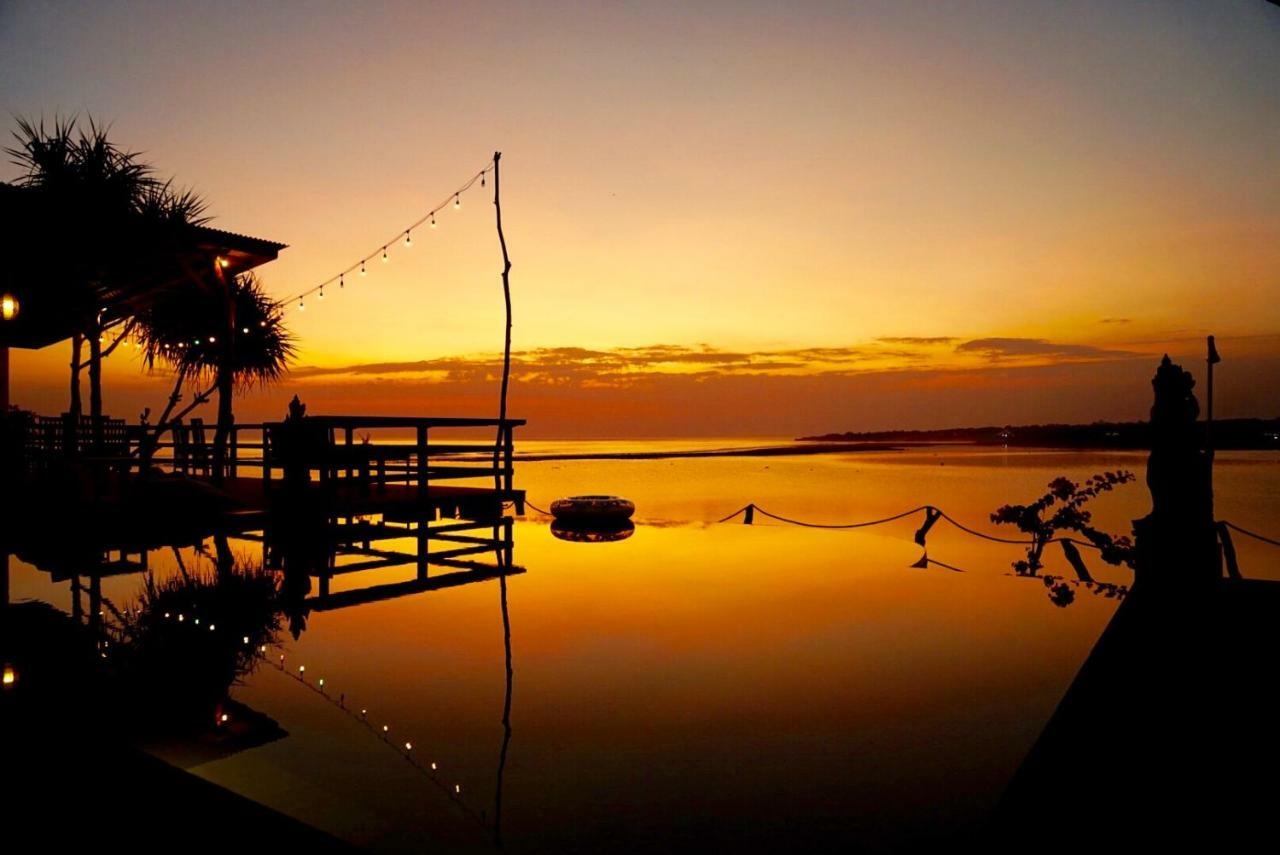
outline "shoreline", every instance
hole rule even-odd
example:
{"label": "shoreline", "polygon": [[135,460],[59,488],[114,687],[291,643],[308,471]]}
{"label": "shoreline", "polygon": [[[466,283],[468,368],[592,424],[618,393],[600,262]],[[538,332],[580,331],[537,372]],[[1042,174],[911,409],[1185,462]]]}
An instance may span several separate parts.
{"label": "shoreline", "polygon": [[646,460],[690,458],[751,457],[804,456],[824,454],[870,452],[898,452],[906,449],[902,444],[879,443],[824,443],[714,449],[658,451],[580,452],[514,454],[515,462],[536,462],[590,460]]}

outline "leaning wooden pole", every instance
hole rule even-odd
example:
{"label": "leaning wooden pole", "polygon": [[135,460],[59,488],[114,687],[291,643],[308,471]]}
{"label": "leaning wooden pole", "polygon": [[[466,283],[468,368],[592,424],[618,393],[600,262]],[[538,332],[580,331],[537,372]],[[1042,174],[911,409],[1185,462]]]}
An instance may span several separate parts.
{"label": "leaning wooden pole", "polygon": [[494,450],[494,466],[495,490],[500,496],[503,488],[503,477],[502,466],[504,449],[507,445],[505,432],[507,428],[506,424],[511,354],[512,311],[509,275],[511,264],[503,230],[500,194],[500,181],[499,168],[501,155],[500,151],[493,154],[493,170],[494,200],[496,218],[496,229],[503,256],[502,280],[505,306],[505,332],[502,379],[501,383],[499,417]]}

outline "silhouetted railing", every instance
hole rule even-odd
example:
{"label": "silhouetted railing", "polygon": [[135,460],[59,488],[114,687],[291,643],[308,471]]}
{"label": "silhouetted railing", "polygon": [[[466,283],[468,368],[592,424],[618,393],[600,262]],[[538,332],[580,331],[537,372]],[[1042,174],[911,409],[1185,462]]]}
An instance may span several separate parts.
{"label": "silhouetted railing", "polygon": [[[511,491],[513,478],[514,430],[525,421],[472,418],[359,416],[309,416],[297,422],[239,423],[230,429],[224,475],[233,478],[249,473],[269,481],[291,474],[323,483],[349,479],[375,486],[406,484],[424,488],[432,481],[488,479]],[[198,477],[213,476],[212,445],[216,427],[199,419],[175,423],[158,431],[153,425],[128,425],[122,420],[105,418],[96,424],[89,418],[31,416],[23,427],[22,452],[24,470],[33,473],[71,458],[87,466],[137,473],[149,466]],[[483,439],[453,438],[466,431],[485,434]],[[446,441],[436,439],[442,431],[450,434]]]}

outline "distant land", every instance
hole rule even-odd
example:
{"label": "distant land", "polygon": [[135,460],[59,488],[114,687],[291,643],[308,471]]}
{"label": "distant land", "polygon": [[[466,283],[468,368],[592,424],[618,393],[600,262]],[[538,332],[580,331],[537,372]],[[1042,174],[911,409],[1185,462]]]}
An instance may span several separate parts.
{"label": "distant land", "polygon": [[[1146,422],[1097,422],[1083,425],[1059,424],[973,427],[918,431],[913,430],[831,433],[797,438],[798,442],[831,443],[835,442],[942,443],[1059,448],[1149,449],[1150,425]],[[1214,448],[1224,450],[1280,450],[1280,419],[1215,419],[1212,434]]]}

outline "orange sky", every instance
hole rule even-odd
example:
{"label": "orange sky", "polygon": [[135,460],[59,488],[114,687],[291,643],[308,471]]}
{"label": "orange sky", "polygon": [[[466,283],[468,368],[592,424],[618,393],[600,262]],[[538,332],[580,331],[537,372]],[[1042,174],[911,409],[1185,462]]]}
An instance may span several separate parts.
{"label": "orange sky", "polygon": [[[5,5],[0,11],[0,63],[6,111],[20,115],[86,112],[114,122],[114,137],[208,197],[216,225],[291,244],[262,274],[273,294],[295,294],[361,258],[503,150],[505,218],[513,260],[518,371],[512,406],[541,436],[812,432],[833,429],[1141,417],[1152,360],[1167,349],[1200,362],[1202,335],[1217,332],[1225,352],[1219,413],[1280,416],[1280,177],[1273,160],[1280,129],[1280,10],[1263,2],[1137,3],[802,4],[788,9],[752,4],[646,5],[580,4],[277,6],[226,13],[194,4],[101,4],[85,10]],[[242,416],[274,416],[294,390],[319,409],[482,414],[496,408],[491,356],[500,347],[501,295],[491,207],[478,186],[388,263],[290,319],[301,346],[298,372],[270,395],[244,401]],[[66,345],[13,358],[14,402],[52,412],[65,408]],[[107,409],[130,417],[165,393],[123,352],[108,367]]]}

